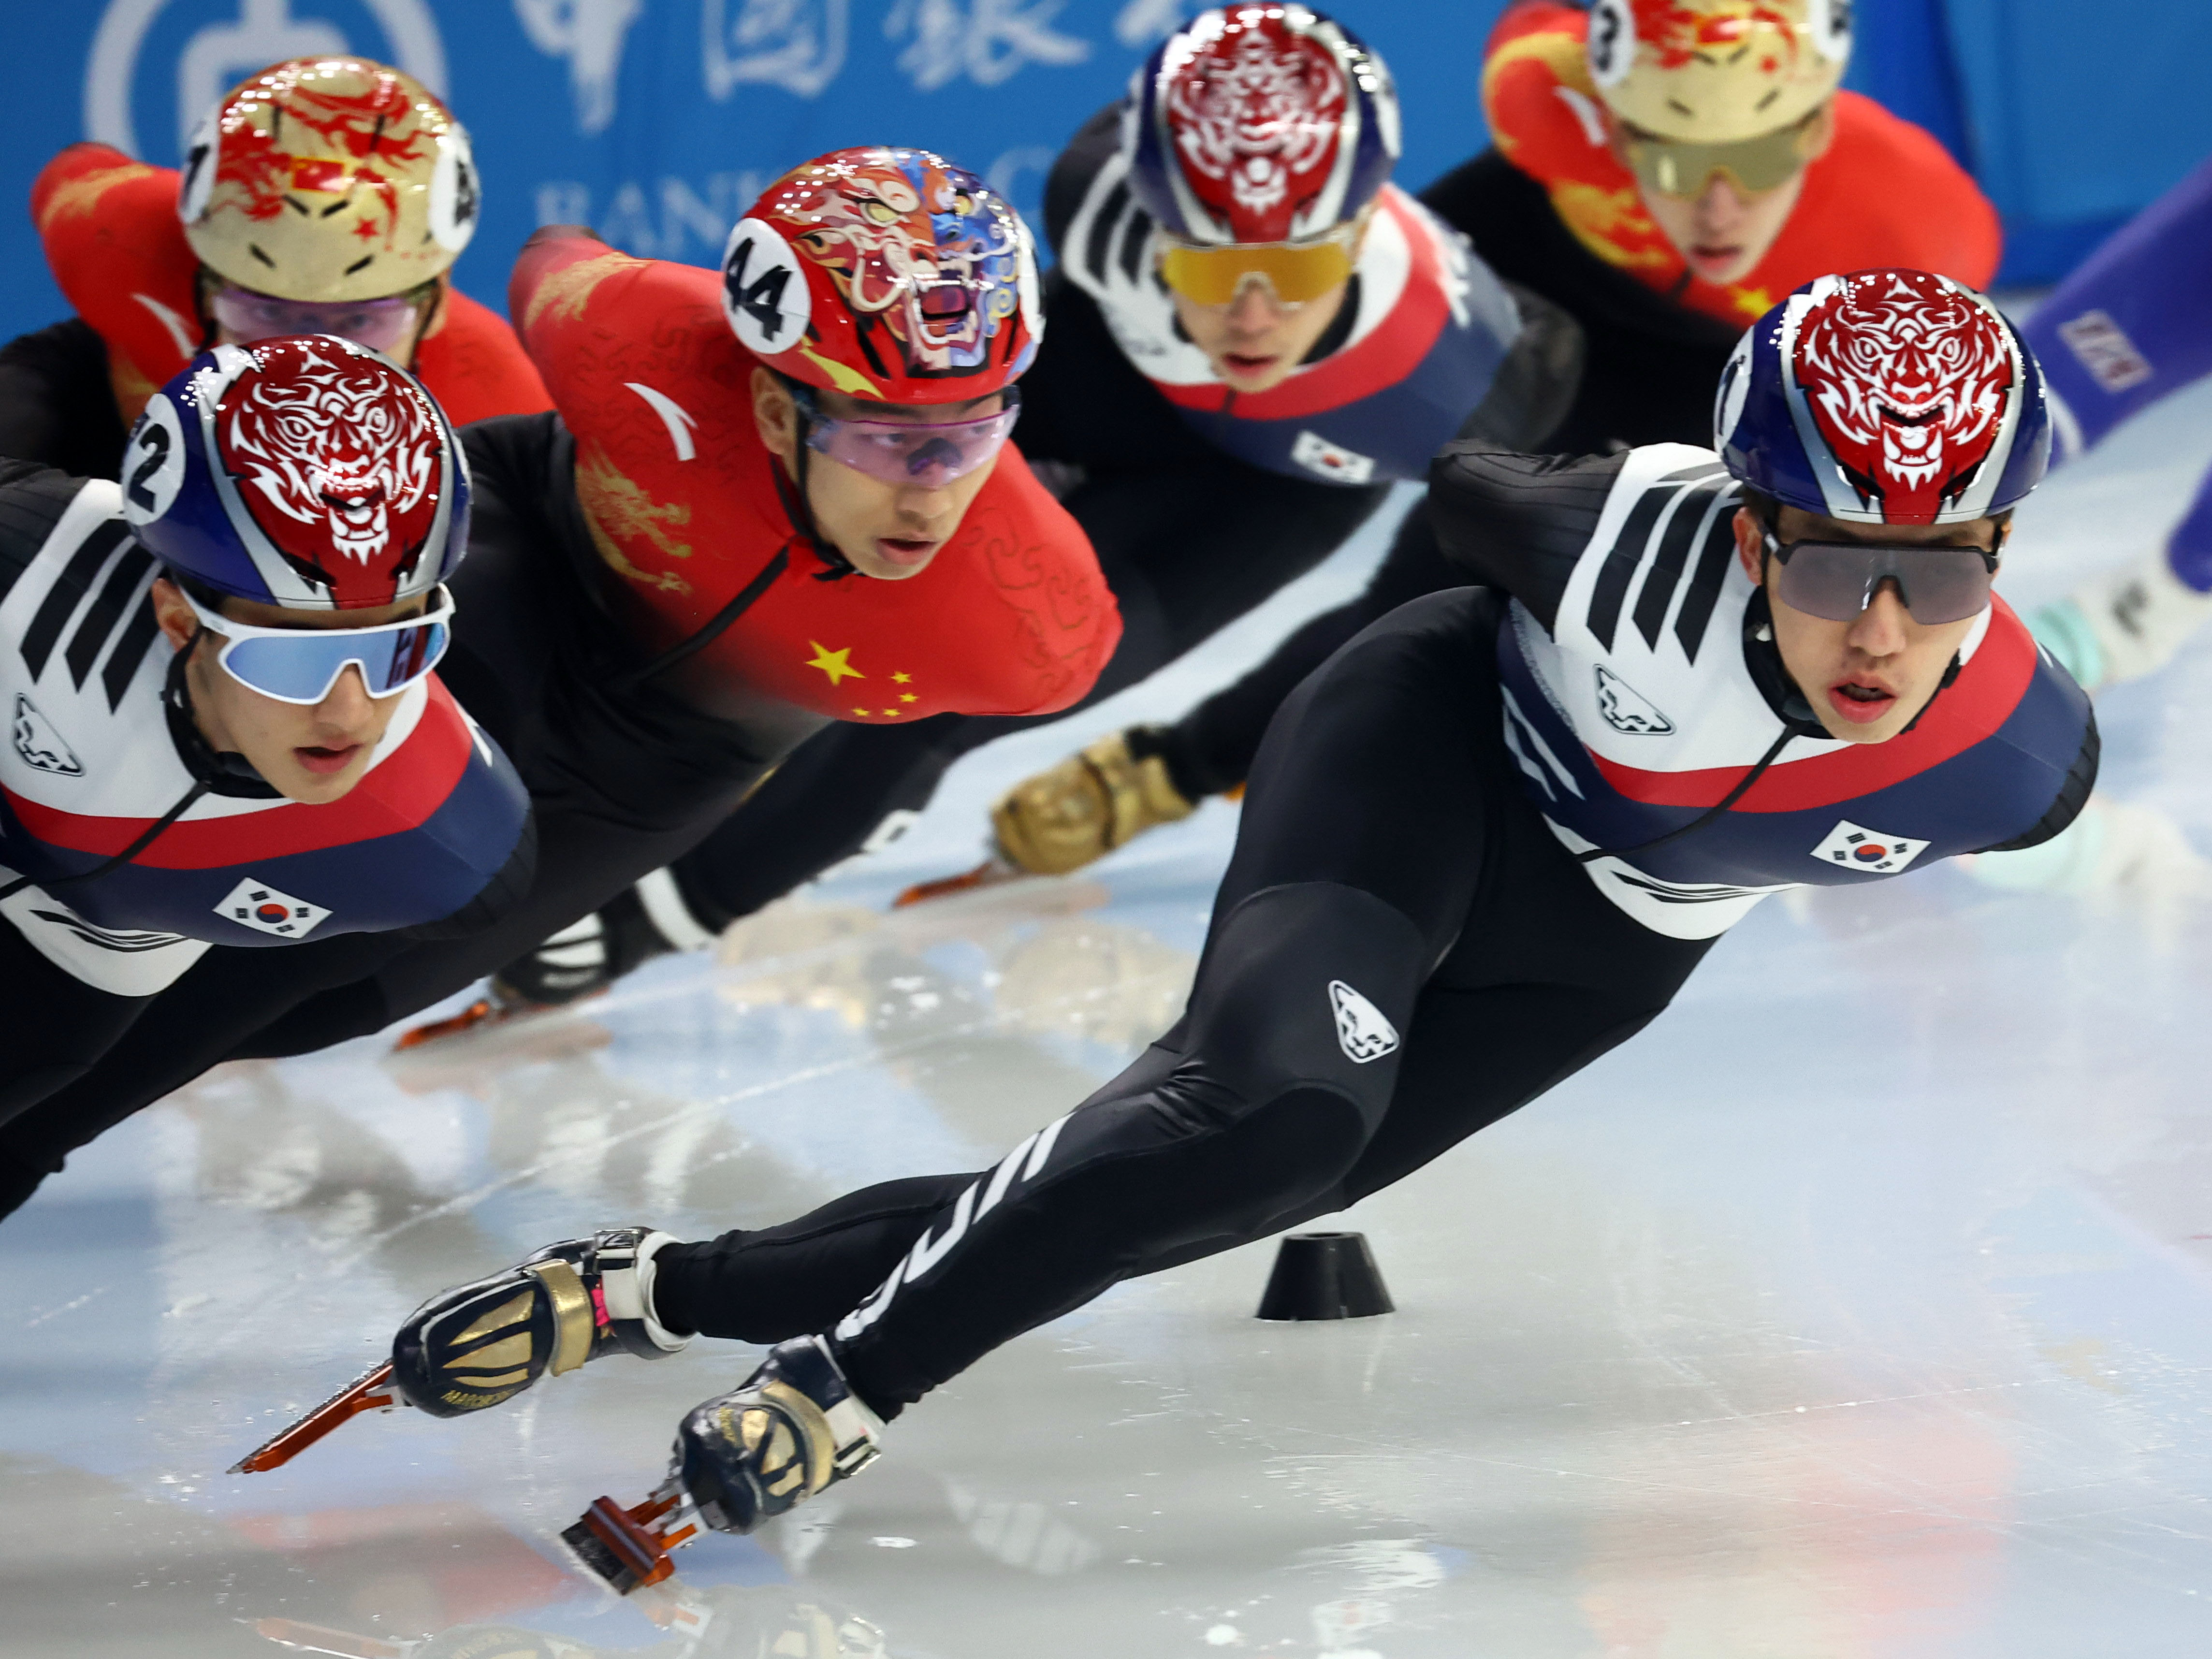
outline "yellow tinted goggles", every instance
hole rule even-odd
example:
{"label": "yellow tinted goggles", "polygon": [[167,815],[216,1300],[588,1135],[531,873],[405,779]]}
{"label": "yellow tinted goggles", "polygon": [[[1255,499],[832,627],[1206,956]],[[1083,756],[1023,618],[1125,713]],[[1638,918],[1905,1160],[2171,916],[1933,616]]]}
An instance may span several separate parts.
{"label": "yellow tinted goggles", "polygon": [[1727,173],[1741,192],[1759,193],[1785,184],[1808,161],[1814,126],[1822,112],[1817,109],[1791,125],[1746,139],[1722,143],[1705,143],[1665,138],[1621,123],[1624,150],[1632,172],[1648,190],[1668,196],[1692,200],[1703,193],[1716,173]]}
{"label": "yellow tinted goggles", "polygon": [[1317,299],[1346,283],[1352,274],[1357,226],[1346,226],[1318,240],[1298,243],[1242,244],[1217,246],[1199,246],[1168,240],[1160,256],[1160,275],[1170,289],[1201,306],[1228,306],[1249,281],[1266,282],[1281,304],[1292,307]]}

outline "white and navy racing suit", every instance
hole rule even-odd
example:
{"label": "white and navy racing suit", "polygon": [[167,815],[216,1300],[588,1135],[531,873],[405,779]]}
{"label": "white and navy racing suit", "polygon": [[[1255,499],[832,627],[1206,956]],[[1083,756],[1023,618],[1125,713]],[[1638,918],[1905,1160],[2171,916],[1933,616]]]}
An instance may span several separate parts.
{"label": "white and navy racing suit", "polygon": [[1656,1017],[1719,933],[1764,895],[1798,883],[1877,882],[1952,854],[2048,838],[2070,822],[2094,780],[2097,737],[2087,699],[2000,606],[1910,732],[1878,745],[1828,740],[1783,674],[1728,530],[1735,493],[1708,453],[1668,445],[1579,461],[1453,447],[1431,486],[1444,544],[1486,586],[1422,597],[1363,632],[1287,700],[1263,744],[1185,1018],[1126,1072],[985,1172],[898,1181],[850,1194],[792,1224],[668,1249],[657,1258],[656,1310],[664,1324],[759,1342],[830,1330],[851,1382],[877,1411],[894,1412],[1015,1334],[1078,1306],[1115,1282],[1252,1240],[1356,1202],[1556,1085]]}
{"label": "white and navy racing suit", "polygon": [[0,715],[9,722],[0,765],[0,976],[6,989],[12,1041],[0,1067],[0,1121],[83,1071],[145,1007],[212,948],[275,946],[427,927],[465,930],[492,920],[529,881],[534,842],[528,797],[513,767],[432,675],[405,690],[360,783],[340,801],[313,806],[287,800],[236,757],[212,753],[183,707],[178,657],[156,626],[149,591],[159,568],[124,523],[118,486],[21,463],[0,461]]}
{"label": "white and navy racing suit", "polygon": [[[1498,283],[1458,234],[1394,186],[1381,195],[1341,309],[1301,366],[1274,391],[1249,396],[1230,392],[1179,329],[1155,267],[1154,225],[1128,190],[1112,107],[1088,122],[1056,162],[1047,184],[1045,221],[1060,259],[1043,283],[1048,327],[1036,367],[1022,380],[1023,413],[1014,439],[1043,476],[1060,477],[1063,502],[1090,537],[1124,620],[1121,643],[1083,706],[1114,695],[1183,655],[1331,554],[1378,507],[1391,481],[1421,479],[1437,447],[1464,430],[1519,449],[1538,446],[1572,402],[1582,367],[1580,331],[1557,307]],[[906,728],[836,726],[811,739],[718,833],[672,866],[684,902],[710,933],[856,853],[895,812],[921,807],[957,756],[1034,720],[944,716]],[[1418,512],[1401,536],[1432,546]]]}

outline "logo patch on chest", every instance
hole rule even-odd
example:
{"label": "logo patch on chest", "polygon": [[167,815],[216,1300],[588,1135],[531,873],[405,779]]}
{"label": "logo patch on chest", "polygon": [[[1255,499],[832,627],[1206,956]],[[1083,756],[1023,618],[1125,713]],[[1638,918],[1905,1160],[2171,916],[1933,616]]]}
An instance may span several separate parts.
{"label": "logo patch on chest", "polygon": [[1328,988],[1340,1045],[1346,1055],[1356,1064],[1365,1064],[1396,1050],[1401,1042],[1397,1031],[1382,1012],[1361,994],[1341,980],[1333,980]]}
{"label": "logo patch on chest", "polygon": [[250,929],[289,939],[305,937],[331,915],[329,909],[307,902],[258,880],[250,878],[242,880],[214,908],[216,914]]}
{"label": "logo patch on chest", "polygon": [[84,767],[58,732],[24,694],[16,694],[10,733],[16,750],[25,763],[35,769],[58,775],[76,777],[83,775]]}
{"label": "logo patch on chest", "polygon": [[1901,871],[1930,844],[1928,841],[1887,835],[1845,821],[1840,821],[1811,854],[1818,860],[1870,873],[1888,874]]}
{"label": "logo patch on chest", "polygon": [[1595,666],[1598,709],[1607,725],[1624,733],[1637,735],[1669,735],[1676,729],[1665,715],[1621,678],[1601,664]]}
{"label": "logo patch on chest", "polygon": [[1291,461],[1325,478],[1344,484],[1364,484],[1372,479],[1375,465],[1374,459],[1331,442],[1313,431],[1302,429],[1294,441],[1291,453]]}

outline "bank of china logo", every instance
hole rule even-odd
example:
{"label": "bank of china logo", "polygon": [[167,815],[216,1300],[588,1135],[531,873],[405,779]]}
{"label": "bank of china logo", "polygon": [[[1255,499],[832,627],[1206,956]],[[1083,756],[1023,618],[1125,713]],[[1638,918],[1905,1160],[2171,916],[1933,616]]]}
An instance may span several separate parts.
{"label": "bank of china logo", "polygon": [[308,903],[255,878],[242,879],[214,908],[216,914],[255,931],[287,939],[304,938],[331,914],[326,908]]}
{"label": "bank of china logo", "polygon": [[1364,1064],[1391,1054],[1400,1046],[1399,1033],[1381,1011],[1361,994],[1341,980],[1331,980],[1328,989],[1340,1048],[1355,1064]]}
{"label": "bank of china logo", "polygon": [[[364,0],[341,9],[311,0],[107,0],[87,61],[83,88],[84,137],[159,164],[189,156],[201,119],[226,88],[272,63],[292,57],[360,54],[397,65],[444,97],[447,81],[445,50],[429,0]],[[170,99],[178,147],[173,152],[139,126],[139,116]],[[374,27],[351,29],[320,13],[346,11]],[[519,12],[547,9],[544,0],[517,1]]]}
{"label": "bank of china logo", "polygon": [[1844,821],[1841,821],[1811,853],[1818,860],[1869,873],[1887,874],[1901,871],[1930,844],[1928,841],[1887,835]]}
{"label": "bank of china logo", "polygon": [[1613,729],[1632,735],[1668,735],[1676,729],[1662,712],[1603,665],[1595,666],[1598,708],[1602,718]]}
{"label": "bank of china logo", "polygon": [[61,776],[82,777],[84,767],[58,732],[23,693],[16,694],[10,734],[21,759],[34,769]]}

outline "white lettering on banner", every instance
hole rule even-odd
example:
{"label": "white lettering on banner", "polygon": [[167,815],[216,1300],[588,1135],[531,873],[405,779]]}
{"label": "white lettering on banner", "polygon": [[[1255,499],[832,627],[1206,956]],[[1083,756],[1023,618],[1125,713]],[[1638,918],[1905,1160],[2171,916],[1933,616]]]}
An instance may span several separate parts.
{"label": "white lettering on banner", "polygon": [[769,182],[768,177],[750,170],[711,174],[702,183],[703,194],[684,178],[664,176],[649,185],[632,179],[619,185],[603,213],[594,214],[590,187],[576,180],[542,180],[534,190],[537,224],[586,224],[611,246],[636,256],[718,264],[730,229]]}
{"label": "white lettering on banner", "polygon": [[568,59],[577,130],[581,134],[599,133],[609,128],[617,112],[619,69],[628,32],[643,11],[643,0],[513,0],[515,13],[532,44],[544,53]]}
{"label": "white lettering on banner", "polygon": [[142,155],[134,111],[142,52],[155,21],[174,4],[210,20],[190,36],[177,60],[175,119],[180,157],[207,109],[223,91],[244,76],[287,57],[359,50],[404,69],[442,97],[447,90],[446,60],[441,40],[426,0],[360,0],[385,38],[357,47],[334,21],[314,15],[311,0],[108,0],[88,58],[83,96],[85,136],[137,156]]}
{"label": "white lettering on banner", "polygon": [[1066,0],[897,0],[883,25],[887,40],[912,39],[897,62],[920,91],[933,91],[963,76],[987,88],[1005,82],[1030,63],[1063,67],[1087,60],[1092,48],[1088,41],[1056,32],[1049,26]]}
{"label": "white lettering on banner", "polygon": [[732,16],[730,0],[702,0],[702,73],[708,95],[718,101],[726,100],[740,84],[770,84],[806,99],[818,96],[842,71],[848,52],[850,0],[739,0]]}
{"label": "white lettering on banner", "polygon": [[1126,0],[1114,22],[1114,34],[1121,46],[1133,50],[1144,49],[1171,34],[1182,22],[1185,9],[1183,0]]}

